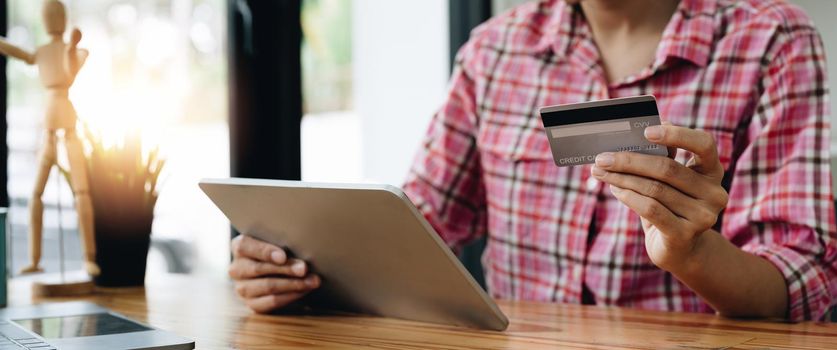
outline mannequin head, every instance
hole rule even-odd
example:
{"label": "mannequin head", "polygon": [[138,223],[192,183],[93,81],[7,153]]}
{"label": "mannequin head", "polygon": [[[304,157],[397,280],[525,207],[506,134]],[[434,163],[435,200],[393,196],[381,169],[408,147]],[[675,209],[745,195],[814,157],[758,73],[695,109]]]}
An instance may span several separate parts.
{"label": "mannequin head", "polygon": [[66,10],[64,4],[57,0],[45,0],[43,6],[43,18],[47,33],[51,35],[61,35],[65,32],[66,24]]}

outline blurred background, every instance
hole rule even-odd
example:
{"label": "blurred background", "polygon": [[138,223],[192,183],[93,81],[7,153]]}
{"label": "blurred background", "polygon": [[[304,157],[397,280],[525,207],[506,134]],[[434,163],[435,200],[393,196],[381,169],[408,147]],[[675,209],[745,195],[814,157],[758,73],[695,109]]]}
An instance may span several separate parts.
{"label": "blurred background", "polygon": [[[159,146],[168,163],[162,176],[161,194],[156,209],[149,270],[191,273],[225,279],[230,233],[228,222],[196,186],[200,178],[234,176],[283,177],[315,181],[401,184],[431,116],[444,97],[452,56],[474,25],[523,1],[515,0],[305,0],[298,1],[234,0],[133,0],[93,1],[67,0],[69,27],[78,26],[85,35],[80,45],[91,53],[70,94],[81,120],[106,135],[106,142],[119,143],[125,133],[140,130],[146,147]],[[27,261],[28,200],[34,181],[36,153],[42,138],[38,131],[43,115],[43,92],[35,68],[11,59],[6,66],[7,96],[8,185],[14,272]],[[59,227],[64,231],[68,270],[80,268],[80,252],[71,192],[65,181],[54,173],[46,189],[44,261],[47,271],[57,271]],[[41,0],[5,0],[8,41],[31,50],[48,40],[40,19]],[[837,58],[837,23],[829,17],[837,12],[837,1],[794,0],[808,10],[824,35],[829,57]],[[831,82],[837,81],[837,59],[831,59]],[[301,45],[293,46],[297,29],[301,38]],[[279,57],[273,62],[253,57]],[[298,171],[283,174],[285,165]],[[290,153],[276,158],[273,153]]]}

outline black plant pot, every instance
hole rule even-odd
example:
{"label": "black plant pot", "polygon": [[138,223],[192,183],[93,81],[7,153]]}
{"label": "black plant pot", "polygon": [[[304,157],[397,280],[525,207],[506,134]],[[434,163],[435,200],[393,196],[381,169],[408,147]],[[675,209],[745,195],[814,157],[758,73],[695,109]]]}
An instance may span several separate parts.
{"label": "black plant pot", "polygon": [[150,244],[150,228],[145,234],[126,235],[122,232],[108,232],[97,228],[96,239],[97,252],[96,261],[101,270],[101,274],[93,279],[96,286],[109,287],[136,287],[144,285],[148,252]]}

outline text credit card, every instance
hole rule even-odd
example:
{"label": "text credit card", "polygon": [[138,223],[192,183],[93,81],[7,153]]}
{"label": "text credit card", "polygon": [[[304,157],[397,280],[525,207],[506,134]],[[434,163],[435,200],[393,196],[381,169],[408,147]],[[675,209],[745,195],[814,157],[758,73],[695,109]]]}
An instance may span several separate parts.
{"label": "text credit card", "polygon": [[605,152],[631,151],[648,154],[668,156],[667,148],[650,142],[643,136],[646,127],[662,124],[654,96],[641,96],[579,103],[544,107],[539,110],[549,141],[555,164],[559,166],[569,166],[594,163],[596,155]]}

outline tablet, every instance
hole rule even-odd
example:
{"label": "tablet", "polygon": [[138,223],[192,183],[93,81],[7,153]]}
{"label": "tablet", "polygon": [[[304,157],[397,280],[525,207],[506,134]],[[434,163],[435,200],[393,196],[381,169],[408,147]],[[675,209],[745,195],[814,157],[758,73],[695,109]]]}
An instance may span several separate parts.
{"label": "tablet", "polygon": [[315,307],[411,320],[491,330],[505,330],[508,324],[507,318],[464,268],[434,230],[400,189],[388,185],[330,184],[275,180],[233,179],[204,179],[199,186],[240,232],[286,248],[292,256],[308,261],[311,270],[322,277],[321,287],[309,296]]}

